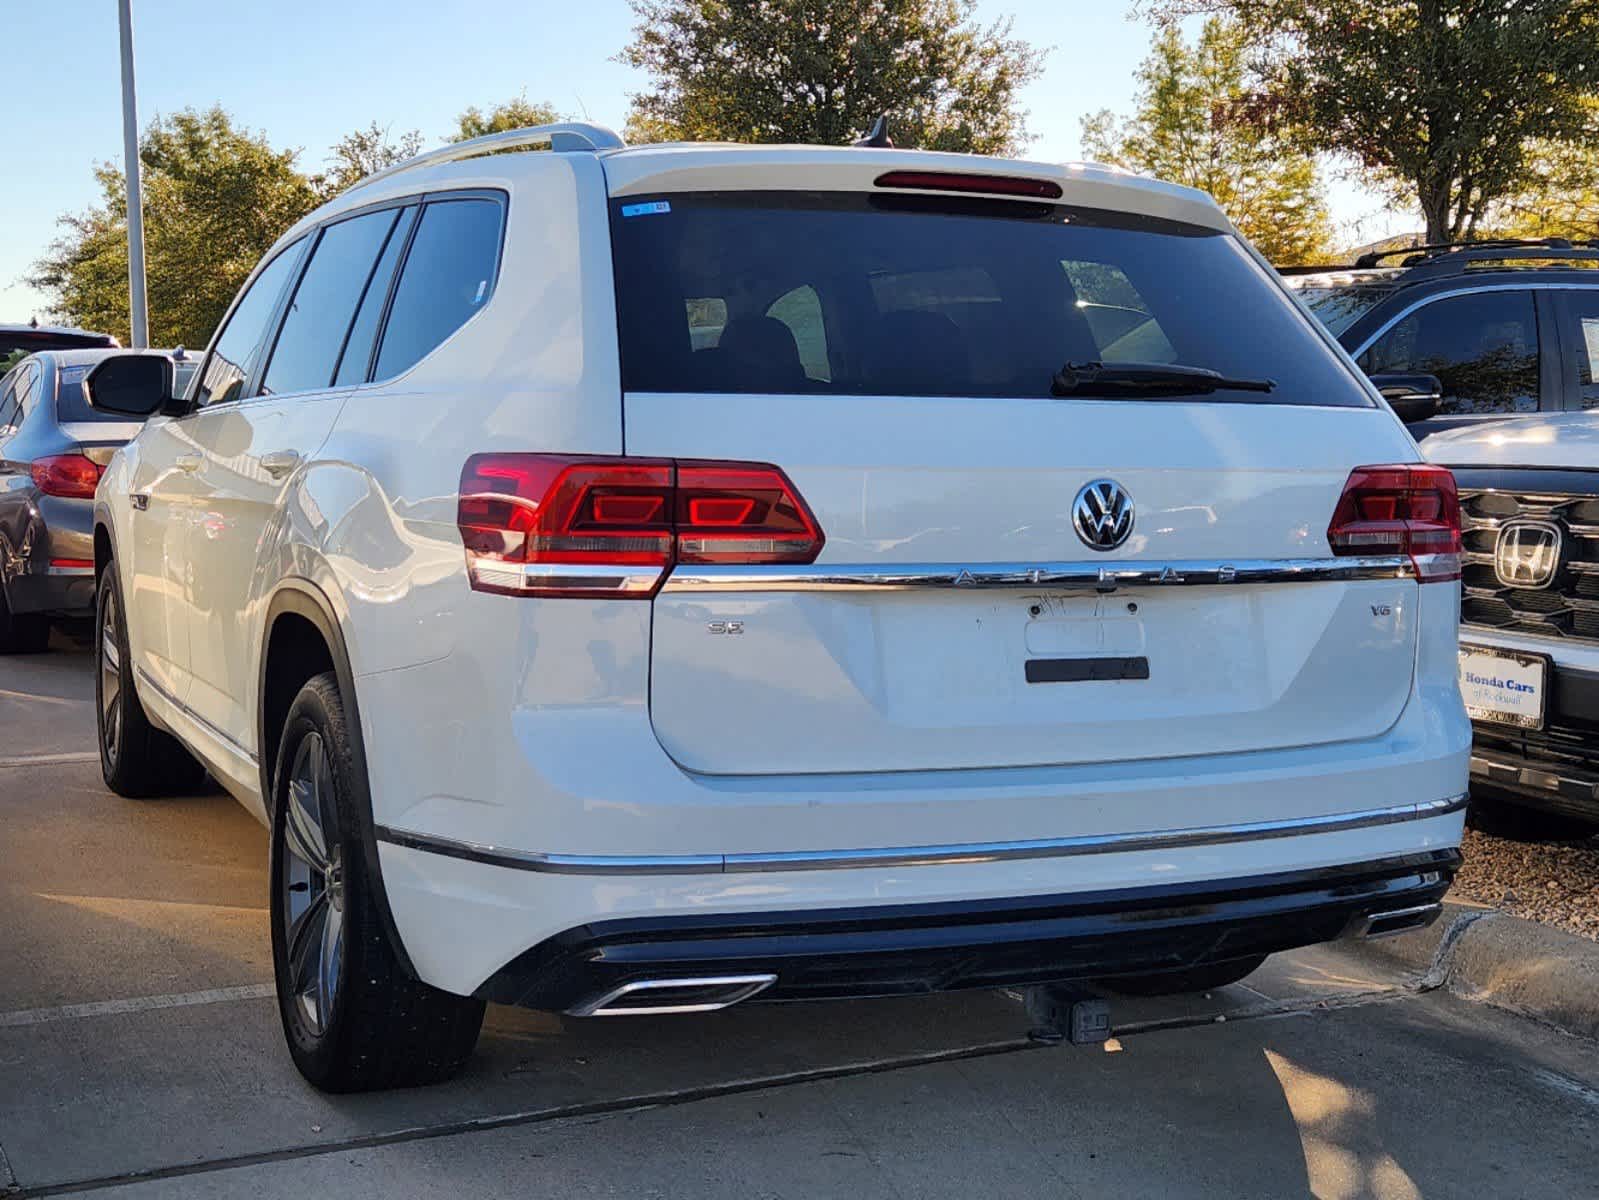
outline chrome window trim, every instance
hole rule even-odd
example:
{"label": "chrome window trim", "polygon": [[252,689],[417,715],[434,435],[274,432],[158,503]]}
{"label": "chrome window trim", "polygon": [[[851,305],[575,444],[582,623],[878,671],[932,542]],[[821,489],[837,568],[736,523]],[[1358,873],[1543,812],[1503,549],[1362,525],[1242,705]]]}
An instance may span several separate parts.
{"label": "chrome window trim", "polygon": [[1114,564],[1081,562],[949,564],[888,563],[884,564],[697,565],[680,563],[665,580],[661,594],[723,592],[914,590],[919,589],[1034,589],[1107,593],[1124,588],[1415,579],[1414,565],[1404,556],[1352,556],[1294,559],[1131,561]]}
{"label": "chrome window trim", "polygon": [[1527,280],[1513,283],[1485,284],[1436,292],[1419,298],[1403,308],[1349,354],[1352,359],[1357,360],[1396,325],[1414,312],[1434,302],[1459,296],[1502,291],[1546,291],[1599,290],[1599,282],[1593,283],[1563,282]]}
{"label": "chrome window trim", "polygon": [[1463,793],[1446,798],[1386,808],[1231,825],[1016,841],[862,849],[724,854],[638,856],[561,854],[507,849],[377,825],[374,833],[380,842],[485,864],[542,873],[592,875],[719,874],[977,864],[1030,859],[1171,850],[1356,830],[1462,813],[1468,797]]}

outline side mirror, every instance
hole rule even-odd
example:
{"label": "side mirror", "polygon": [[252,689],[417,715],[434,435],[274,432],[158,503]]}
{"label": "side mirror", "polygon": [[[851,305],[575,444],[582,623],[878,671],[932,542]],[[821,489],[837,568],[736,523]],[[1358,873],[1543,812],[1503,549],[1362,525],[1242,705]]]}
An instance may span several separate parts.
{"label": "side mirror", "polygon": [[104,359],[89,372],[84,381],[85,392],[91,407],[99,411],[140,418],[151,416],[169,406],[172,401],[173,366],[164,354],[118,354]]}
{"label": "side mirror", "polygon": [[1437,377],[1429,374],[1378,374],[1370,376],[1371,380],[1399,418],[1407,424],[1421,421],[1438,413],[1443,403],[1443,385]]}

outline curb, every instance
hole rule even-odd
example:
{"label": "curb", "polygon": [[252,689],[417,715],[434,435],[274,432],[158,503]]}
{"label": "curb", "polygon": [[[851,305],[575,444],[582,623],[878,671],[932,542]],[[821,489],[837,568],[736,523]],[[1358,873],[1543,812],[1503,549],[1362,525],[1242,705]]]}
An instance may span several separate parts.
{"label": "curb", "polygon": [[1358,943],[1361,952],[1411,968],[1418,976],[1412,986],[1423,992],[1443,987],[1456,994],[1543,1022],[1576,1036],[1599,1040],[1599,943],[1479,905],[1445,903],[1442,917],[1427,929],[1377,941]]}

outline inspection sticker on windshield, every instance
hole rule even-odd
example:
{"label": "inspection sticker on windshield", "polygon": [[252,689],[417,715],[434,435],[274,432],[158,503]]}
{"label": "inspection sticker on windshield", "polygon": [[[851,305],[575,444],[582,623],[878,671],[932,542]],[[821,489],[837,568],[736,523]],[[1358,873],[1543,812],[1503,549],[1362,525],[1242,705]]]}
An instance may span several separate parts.
{"label": "inspection sticker on windshield", "polygon": [[1469,716],[1475,720],[1540,730],[1544,723],[1548,658],[1541,656],[1462,643],[1459,650],[1459,669],[1460,687]]}
{"label": "inspection sticker on windshield", "polygon": [[671,212],[670,201],[661,201],[623,205],[620,212],[623,217],[634,217],[644,215],[663,214]]}

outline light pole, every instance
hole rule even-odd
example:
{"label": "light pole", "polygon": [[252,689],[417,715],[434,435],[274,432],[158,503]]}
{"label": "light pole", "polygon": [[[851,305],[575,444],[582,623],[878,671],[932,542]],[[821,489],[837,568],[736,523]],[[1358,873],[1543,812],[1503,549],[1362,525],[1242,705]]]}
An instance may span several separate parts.
{"label": "light pole", "polygon": [[132,348],[146,348],[149,343],[139,153],[131,7],[131,0],[118,0],[119,19],[128,243],[131,340]]}

